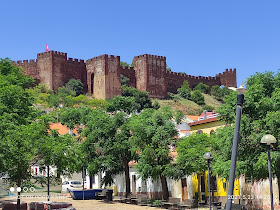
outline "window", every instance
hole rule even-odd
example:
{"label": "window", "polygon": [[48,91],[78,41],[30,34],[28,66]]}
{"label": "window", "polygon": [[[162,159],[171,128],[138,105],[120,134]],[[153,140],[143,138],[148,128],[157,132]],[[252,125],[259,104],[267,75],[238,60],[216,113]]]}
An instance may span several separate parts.
{"label": "window", "polygon": [[199,134],[203,134],[203,131],[201,130],[199,130],[195,133]]}
{"label": "window", "polygon": [[211,191],[217,191],[217,180],[215,175],[213,175],[210,177],[211,181],[211,187],[210,185]]}

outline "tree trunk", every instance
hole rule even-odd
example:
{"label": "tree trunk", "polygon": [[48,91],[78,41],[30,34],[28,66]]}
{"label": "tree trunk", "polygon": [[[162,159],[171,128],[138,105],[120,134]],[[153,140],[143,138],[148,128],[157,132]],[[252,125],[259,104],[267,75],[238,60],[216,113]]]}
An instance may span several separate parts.
{"label": "tree trunk", "polygon": [[[17,202],[17,210],[20,210],[20,191],[18,191]],[[21,186],[21,179],[19,178],[18,180],[17,187],[20,188]]]}
{"label": "tree trunk", "polygon": [[280,195],[280,174],[276,174],[278,185],[278,191]]}
{"label": "tree trunk", "polygon": [[126,188],[126,197],[131,193],[130,188],[130,184],[129,169],[129,163],[127,158],[125,156],[124,161],[125,176]]}
{"label": "tree trunk", "polygon": [[49,166],[47,166],[47,187],[48,201],[50,201],[50,181],[49,170]]}
{"label": "tree trunk", "polygon": [[160,176],[162,187],[163,196],[163,200],[168,200],[169,196],[168,188],[167,183],[166,177],[164,176]]}

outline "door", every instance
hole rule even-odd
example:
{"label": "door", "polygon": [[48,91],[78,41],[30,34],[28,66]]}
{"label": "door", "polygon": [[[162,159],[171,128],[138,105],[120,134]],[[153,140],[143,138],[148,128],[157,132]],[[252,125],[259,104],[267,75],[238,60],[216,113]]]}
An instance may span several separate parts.
{"label": "door", "polygon": [[135,196],[136,192],[136,175],[132,175],[132,194],[134,194]]}
{"label": "door", "polygon": [[200,199],[202,203],[205,203],[206,202],[205,189],[205,179],[204,175],[201,175],[200,178],[200,193],[201,191],[200,195]]}
{"label": "door", "polygon": [[182,178],[184,179],[181,179],[182,187],[182,201],[186,200],[187,198],[187,182],[186,178]]}

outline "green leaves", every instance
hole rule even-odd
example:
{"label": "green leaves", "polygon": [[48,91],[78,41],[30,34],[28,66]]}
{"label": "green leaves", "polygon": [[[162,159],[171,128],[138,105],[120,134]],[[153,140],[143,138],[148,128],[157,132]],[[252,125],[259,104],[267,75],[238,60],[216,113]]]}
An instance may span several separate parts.
{"label": "green leaves", "polygon": [[[273,134],[279,141],[280,137],[280,132],[279,128],[280,124],[280,113],[279,111],[280,91],[279,73],[275,74],[271,72],[267,72],[263,73],[257,73],[247,79],[246,87],[247,91],[245,94],[245,103],[243,107],[242,114],[240,135],[238,152],[237,171],[237,176],[241,174],[258,179],[267,177],[267,155],[265,145],[261,145],[260,142],[261,138],[266,134]],[[227,173],[229,165],[225,165],[230,159],[231,150],[233,135],[233,124],[231,128],[227,127],[217,131],[216,141],[217,143],[215,149],[218,155],[217,157],[217,161],[213,166],[216,172],[227,178]],[[226,96],[225,102],[218,111],[220,117],[228,123],[234,123],[235,117],[236,101],[237,93],[233,92]],[[272,167],[273,173],[280,177],[280,172],[279,167],[280,163],[279,152],[273,152],[273,162]]]}
{"label": "green leaves", "polygon": [[182,138],[178,143],[177,151],[178,153],[178,157],[176,161],[176,162],[179,166],[184,172],[184,174],[190,175],[193,173],[200,173],[203,171],[207,170],[207,165],[203,156],[206,152],[212,151],[211,150],[213,143],[213,138],[212,136],[208,136],[205,134],[192,134],[191,136]]}

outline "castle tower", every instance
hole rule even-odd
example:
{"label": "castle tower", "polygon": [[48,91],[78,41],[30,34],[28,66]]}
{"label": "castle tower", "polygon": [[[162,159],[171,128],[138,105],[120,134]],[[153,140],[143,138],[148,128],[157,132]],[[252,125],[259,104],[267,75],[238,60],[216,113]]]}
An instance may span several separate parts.
{"label": "castle tower", "polygon": [[[39,76],[40,82],[46,84],[48,88],[52,89],[57,91],[59,87],[64,85],[71,79],[77,79],[81,80],[86,88],[86,72],[85,64],[83,60],[81,60],[70,58],[67,59],[67,53],[60,52],[54,51],[50,51],[46,52],[37,54],[37,69]],[[87,91],[85,87],[84,90]]]}
{"label": "castle tower", "polygon": [[134,65],[136,81],[136,88],[141,91],[146,91],[148,92],[150,97],[153,98],[165,98],[167,95],[166,71],[166,57],[153,55],[144,54],[139,56],[134,57]]}
{"label": "castle tower", "polygon": [[120,71],[120,57],[118,56],[111,56],[113,55],[108,56],[107,54],[96,57],[95,57],[86,61],[87,76],[87,80],[88,92],[94,95],[94,97],[100,99],[104,99],[111,98],[117,95],[121,95]]}
{"label": "castle tower", "polygon": [[223,85],[227,87],[237,87],[236,76],[236,71],[235,67],[232,71],[232,69],[226,69],[225,72],[221,73],[219,73],[219,74],[215,76],[220,78],[220,82],[221,84],[219,85]]}

